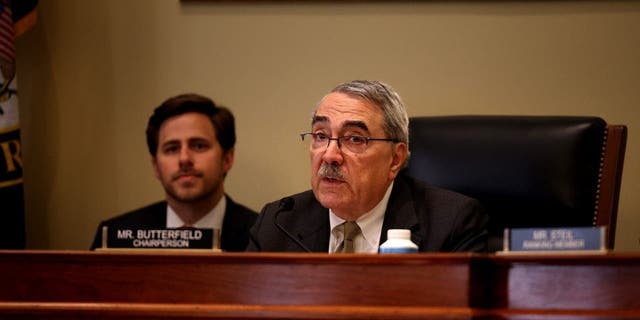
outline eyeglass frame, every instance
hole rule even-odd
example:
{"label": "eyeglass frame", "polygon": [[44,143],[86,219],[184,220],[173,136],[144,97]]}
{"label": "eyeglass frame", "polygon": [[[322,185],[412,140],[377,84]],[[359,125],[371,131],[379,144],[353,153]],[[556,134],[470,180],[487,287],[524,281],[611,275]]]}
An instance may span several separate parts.
{"label": "eyeglass frame", "polygon": [[384,138],[374,138],[358,135],[347,135],[336,137],[331,137],[323,133],[318,133],[307,132],[299,134],[303,142],[306,136],[312,136],[311,144],[314,140],[319,135],[325,136],[327,140],[326,148],[328,148],[332,140],[335,140],[339,149],[341,150],[342,144],[341,140],[345,140],[345,138],[349,138],[358,137],[364,139],[364,149],[359,152],[354,151],[347,146],[346,148],[351,152],[356,153],[361,153],[365,152],[368,146],[369,141],[383,141],[397,143],[403,142],[398,139]]}

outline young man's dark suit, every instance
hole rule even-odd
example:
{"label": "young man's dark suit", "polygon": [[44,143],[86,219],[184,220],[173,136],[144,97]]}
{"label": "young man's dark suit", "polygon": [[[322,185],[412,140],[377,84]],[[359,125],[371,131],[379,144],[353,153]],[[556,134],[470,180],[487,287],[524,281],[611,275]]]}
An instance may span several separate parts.
{"label": "young man's dark suit", "polygon": [[[230,197],[225,195],[226,199],[226,208],[222,226],[221,241],[221,249],[224,251],[244,251],[247,245],[249,237],[249,230],[257,218],[257,213],[233,201]],[[151,228],[166,229],[166,215],[167,205],[166,201],[161,201],[153,204],[102,222],[99,226],[92,245],[91,250],[101,247],[101,231],[103,226],[107,226],[110,228],[128,229],[135,228]]]}
{"label": "young man's dark suit", "polygon": [[[486,226],[488,217],[476,200],[454,192],[430,187],[408,177],[398,176],[395,181],[385,214],[380,240],[380,244],[387,240],[387,229],[410,229],[412,241],[418,245],[421,252],[485,252],[487,248],[487,237]],[[293,209],[279,213],[278,221],[284,228],[313,252],[328,252],[330,232],[329,212],[316,199],[311,190],[291,196],[295,201]],[[249,245],[246,251],[285,252],[299,252],[304,250],[274,226],[273,217],[279,207],[279,202],[273,202],[264,207],[256,223],[251,230]]]}

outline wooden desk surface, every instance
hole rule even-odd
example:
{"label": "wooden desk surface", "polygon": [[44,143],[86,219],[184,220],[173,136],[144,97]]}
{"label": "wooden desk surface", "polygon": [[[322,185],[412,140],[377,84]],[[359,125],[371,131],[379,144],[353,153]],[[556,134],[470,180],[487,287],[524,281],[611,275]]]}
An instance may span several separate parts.
{"label": "wooden desk surface", "polygon": [[0,319],[138,319],[223,319],[500,319],[640,319],[640,255],[622,254],[557,256],[511,256],[455,254],[367,255],[209,253],[18,251],[0,251]]}

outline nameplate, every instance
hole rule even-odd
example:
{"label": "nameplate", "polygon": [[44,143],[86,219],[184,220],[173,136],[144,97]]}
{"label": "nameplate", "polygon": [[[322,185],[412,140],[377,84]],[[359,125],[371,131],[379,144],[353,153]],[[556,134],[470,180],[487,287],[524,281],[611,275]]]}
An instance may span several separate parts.
{"label": "nameplate", "polygon": [[214,250],[219,249],[219,231],[211,229],[130,229],[124,229],[103,227],[102,249],[199,249]]}
{"label": "nameplate", "polygon": [[569,227],[565,228],[523,228],[505,229],[504,248],[504,252],[510,252],[533,253],[537,252],[552,253],[583,253],[606,252],[605,240],[606,232],[606,227]]}

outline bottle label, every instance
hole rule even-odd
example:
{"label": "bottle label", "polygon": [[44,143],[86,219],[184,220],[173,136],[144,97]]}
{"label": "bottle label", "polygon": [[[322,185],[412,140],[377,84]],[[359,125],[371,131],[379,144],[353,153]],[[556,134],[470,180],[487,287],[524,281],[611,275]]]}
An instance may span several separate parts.
{"label": "bottle label", "polygon": [[383,254],[392,253],[416,253],[419,251],[415,248],[409,248],[407,247],[399,248],[395,247],[397,248],[381,248],[379,249],[379,253]]}

